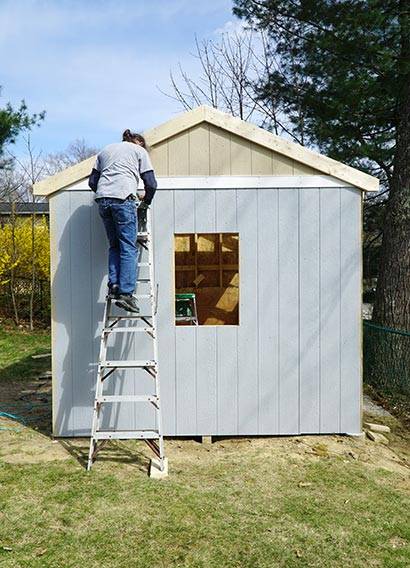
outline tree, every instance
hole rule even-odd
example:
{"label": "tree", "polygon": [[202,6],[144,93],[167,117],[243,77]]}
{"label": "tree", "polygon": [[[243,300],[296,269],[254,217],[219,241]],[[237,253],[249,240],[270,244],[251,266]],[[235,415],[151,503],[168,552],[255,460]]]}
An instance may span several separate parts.
{"label": "tree", "polygon": [[100,149],[88,145],[84,139],[76,139],[69,144],[65,150],[58,152],[48,154],[44,159],[45,175],[52,175],[66,168],[76,164],[84,160],[97,154]]}
{"label": "tree", "polygon": [[30,277],[30,284],[28,310],[30,329],[34,329],[35,299],[35,291],[41,281],[48,278],[48,264],[49,246],[47,240],[48,233],[43,219],[39,218],[34,209],[29,219],[22,223],[15,213],[16,202],[30,201],[34,204],[38,198],[33,195],[32,189],[34,184],[46,176],[51,175],[90,156],[95,154],[97,150],[88,146],[84,140],[76,140],[70,144],[65,151],[45,156],[33,147],[29,130],[25,129],[23,136],[25,151],[22,156],[15,155],[10,150],[6,150],[9,159],[8,166],[0,171],[0,199],[10,202],[12,214],[8,223],[0,237],[0,245],[4,252],[0,256],[0,284],[6,285],[10,291],[16,324],[19,322],[18,295],[17,289],[21,280]]}
{"label": "tree", "polygon": [[[410,65],[410,12],[408,0],[271,0],[234,0],[234,13],[247,21],[250,26],[264,30],[268,37],[270,49],[281,56],[285,72],[282,76],[274,70],[258,86],[260,99],[266,99],[273,91],[281,101],[295,129],[301,129],[297,119],[301,104],[304,118],[303,127],[306,140],[330,156],[378,176],[388,197],[385,207],[379,273],[373,319],[384,326],[406,330],[410,329]],[[375,358],[374,373],[383,376],[403,355],[403,349],[399,348],[386,356]],[[302,93],[297,93],[288,76],[296,70],[308,79]]]}
{"label": "tree", "polygon": [[[4,107],[0,107],[0,170],[6,165],[8,161],[4,159],[4,152],[6,145],[14,143],[19,134],[24,130],[30,129],[33,125],[37,124],[46,117],[44,111],[38,114],[30,115],[24,99],[17,108],[13,108],[11,104],[7,103]],[[0,88],[0,95],[1,93],[1,86]]]}
{"label": "tree", "polygon": [[[269,97],[261,98],[257,88],[266,78],[271,69],[276,69],[278,73],[282,72],[280,59],[269,50],[265,33],[244,29],[233,33],[223,32],[215,39],[195,40],[195,52],[192,56],[198,61],[199,75],[195,80],[180,65],[177,73],[171,71],[170,76],[173,93],[169,96],[180,103],[184,109],[189,110],[201,104],[207,104],[247,121],[251,121],[277,134],[285,134],[295,141],[303,144],[303,132],[301,137],[288,127],[286,114],[274,92]],[[290,78],[295,86],[303,87],[303,78],[296,73]]]}
{"label": "tree", "polygon": [[[317,146],[328,155],[378,176],[389,193],[386,214],[376,316],[382,323],[405,328],[410,328],[408,301],[410,294],[409,262],[410,214],[409,180],[410,176],[409,148],[410,38],[408,3],[401,0],[347,0],[336,3],[328,0],[310,1],[275,0],[235,0],[235,13],[268,34],[271,49],[280,55],[285,73],[280,75],[274,70],[259,86],[259,95],[263,100],[273,90],[286,108],[295,129],[299,128],[296,117],[295,99],[303,106],[305,136],[308,142]],[[301,95],[288,80],[288,74],[296,69],[308,79]],[[394,260],[388,251],[393,246],[398,253]],[[400,267],[392,270],[392,259]]]}

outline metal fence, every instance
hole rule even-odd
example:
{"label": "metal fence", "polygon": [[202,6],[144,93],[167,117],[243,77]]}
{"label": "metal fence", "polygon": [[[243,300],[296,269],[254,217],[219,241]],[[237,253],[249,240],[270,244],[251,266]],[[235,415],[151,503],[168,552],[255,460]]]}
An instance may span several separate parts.
{"label": "metal fence", "polygon": [[363,365],[364,381],[382,391],[392,394],[399,394],[410,395],[410,332],[393,329],[381,326],[369,321],[363,321]]}
{"label": "metal fence", "polygon": [[[33,310],[33,318],[47,324],[50,322],[50,282],[46,280],[35,280],[34,285]],[[31,278],[18,278],[14,280],[13,289],[17,312],[19,320],[28,320],[30,316],[30,300],[33,284]],[[0,316],[15,319],[15,310],[13,305],[12,290],[10,282],[0,285]]]}

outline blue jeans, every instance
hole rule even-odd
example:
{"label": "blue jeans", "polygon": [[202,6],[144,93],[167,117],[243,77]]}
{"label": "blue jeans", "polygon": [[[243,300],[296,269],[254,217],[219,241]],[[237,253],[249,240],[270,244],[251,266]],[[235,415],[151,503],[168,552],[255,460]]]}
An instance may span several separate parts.
{"label": "blue jeans", "polygon": [[118,285],[120,294],[131,294],[134,292],[137,275],[137,255],[138,251],[136,242],[137,234],[136,205],[135,201],[131,199],[121,200],[121,199],[105,197],[97,200],[100,215],[103,221],[109,242],[108,277],[108,286]]}

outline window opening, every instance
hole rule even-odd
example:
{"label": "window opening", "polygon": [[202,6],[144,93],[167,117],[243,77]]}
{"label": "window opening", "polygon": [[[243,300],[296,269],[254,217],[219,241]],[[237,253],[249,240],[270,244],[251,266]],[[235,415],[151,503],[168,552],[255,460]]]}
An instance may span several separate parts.
{"label": "window opening", "polygon": [[175,315],[176,325],[239,325],[239,233],[197,233],[195,234],[175,234],[174,239],[175,261]]}

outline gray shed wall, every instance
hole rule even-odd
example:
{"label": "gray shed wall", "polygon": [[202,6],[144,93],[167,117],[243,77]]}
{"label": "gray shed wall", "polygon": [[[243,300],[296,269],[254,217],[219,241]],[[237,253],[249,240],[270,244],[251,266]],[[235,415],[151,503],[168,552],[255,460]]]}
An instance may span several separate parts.
{"label": "gray shed wall", "polygon": [[[361,191],[347,188],[284,189],[158,190],[153,209],[156,276],[159,284],[158,314],[161,390],[165,435],[232,435],[361,432]],[[53,427],[56,436],[89,435],[106,283],[106,238],[91,192],[66,190],[50,197],[52,243]],[[174,280],[173,233],[240,232],[240,326],[174,327]],[[153,426],[153,413],[140,405],[124,403],[106,410],[103,419],[106,426],[121,429]],[[143,371],[126,370],[118,374],[115,382],[110,379],[109,392],[133,393],[150,392],[151,380]],[[118,333],[111,357],[143,358],[149,354],[138,333],[138,345],[130,344]]]}

